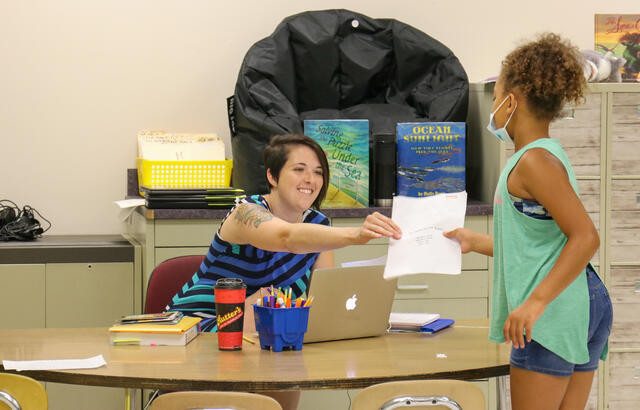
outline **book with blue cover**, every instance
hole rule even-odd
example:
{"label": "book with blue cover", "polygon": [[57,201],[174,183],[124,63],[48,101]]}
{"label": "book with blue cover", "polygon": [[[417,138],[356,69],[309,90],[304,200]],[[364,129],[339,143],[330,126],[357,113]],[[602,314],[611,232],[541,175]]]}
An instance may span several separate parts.
{"label": "book with blue cover", "polygon": [[322,204],[322,208],[338,208],[369,207],[369,120],[304,120],[304,133],[319,143],[325,152],[329,163],[330,173],[330,182],[326,197]]}
{"label": "book with blue cover", "polygon": [[397,123],[397,195],[416,197],[430,196],[440,193],[460,192],[465,190],[465,140],[466,128],[464,122],[422,122],[418,123]]}

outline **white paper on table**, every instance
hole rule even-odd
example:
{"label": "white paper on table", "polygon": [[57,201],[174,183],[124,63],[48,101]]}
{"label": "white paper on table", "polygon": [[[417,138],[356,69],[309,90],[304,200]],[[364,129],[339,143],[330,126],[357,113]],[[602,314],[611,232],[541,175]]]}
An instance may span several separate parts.
{"label": "white paper on table", "polygon": [[345,262],[341,263],[341,267],[355,267],[374,266],[385,265],[387,257],[386,253],[385,255],[376,258],[364,260],[353,261]]}
{"label": "white paper on table", "polygon": [[402,230],[402,236],[400,240],[390,239],[387,261],[384,273],[384,278],[391,278],[404,275],[424,273],[461,274],[461,249],[458,241],[444,237],[443,232],[464,226],[464,221],[466,210],[467,193],[463,191],[456,193],[449,193],[419,198],[400,196],[393,197],[392,218]]}
{"label": "white paper on table", "polygon": [[30,370],[52,370],[75,369],[84,369],[97,368],[107,364],[106,362],[101,354],[96,356],[85,359],[68,359],[46,360],[31,360],[19,361],[3,360],[3,367],[7,370],[15,370],[19,371]]}

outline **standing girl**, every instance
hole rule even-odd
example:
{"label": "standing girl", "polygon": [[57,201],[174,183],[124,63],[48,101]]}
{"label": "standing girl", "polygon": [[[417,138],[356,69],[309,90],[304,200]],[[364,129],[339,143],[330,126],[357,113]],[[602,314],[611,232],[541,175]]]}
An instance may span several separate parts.
{"label": "standing girl", "polygon": [[494,236],[484,235],[461,228],[444,234],[461,242],[462,252],[474,251],[494,257],[494,273],[490,336],[491,341],[512,343],[510,366],[512,407],[516,410],[537,409],[584,409],[599,359],[605,359],[612,318],[611,302],[606,288],[589,262],[599,246],[598,234],[577,194],[577,180],[567,157],[559,142],[549,136],[549,123],[557,117],[565,103],[579,103],[583,98],[585,83],[578,50],[555,34],[544,34],[536,41],[521,46],[506,56],[494,90],[494,103],[487,128],[499,139],[515,143],[515,153],[507,162],[499,178],[494,200]]}

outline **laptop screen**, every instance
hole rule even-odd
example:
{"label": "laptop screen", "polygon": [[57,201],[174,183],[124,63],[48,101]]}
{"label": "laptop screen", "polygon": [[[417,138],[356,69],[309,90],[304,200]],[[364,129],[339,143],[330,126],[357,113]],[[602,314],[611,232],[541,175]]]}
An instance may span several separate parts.
{"label": "laptop screen", "polygon": [[328,268],[314,271],[311,278],[308,295],[314,297],[309,316],[308,330],[304,338],[304,343],[321,341],[338,340],[381,335],[386,331],[396,288],[397,279],[387,280],[383,278],[384,265],[377,266]]}

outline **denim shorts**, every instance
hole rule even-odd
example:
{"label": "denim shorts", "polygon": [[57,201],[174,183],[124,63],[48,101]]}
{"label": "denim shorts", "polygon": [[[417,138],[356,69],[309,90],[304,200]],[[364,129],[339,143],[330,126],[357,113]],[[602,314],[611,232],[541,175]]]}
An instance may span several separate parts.
{"label": "denim shorts", "polygon": [[582,364],[570,363],[541,345],[534,340],[527,342],[525,337],[525,347],[520,349],[512,348],[510,363],[513,367],[551,375],[569,377],[575,372],[584,372],[595,371],[598,367],[598,361],[603,351],[610,334],[613,316],[611,301],[607,290],[595,271],[589,264],[586,270],[590,299],[590,316],[588,334],[588,340],[589,362]]}

